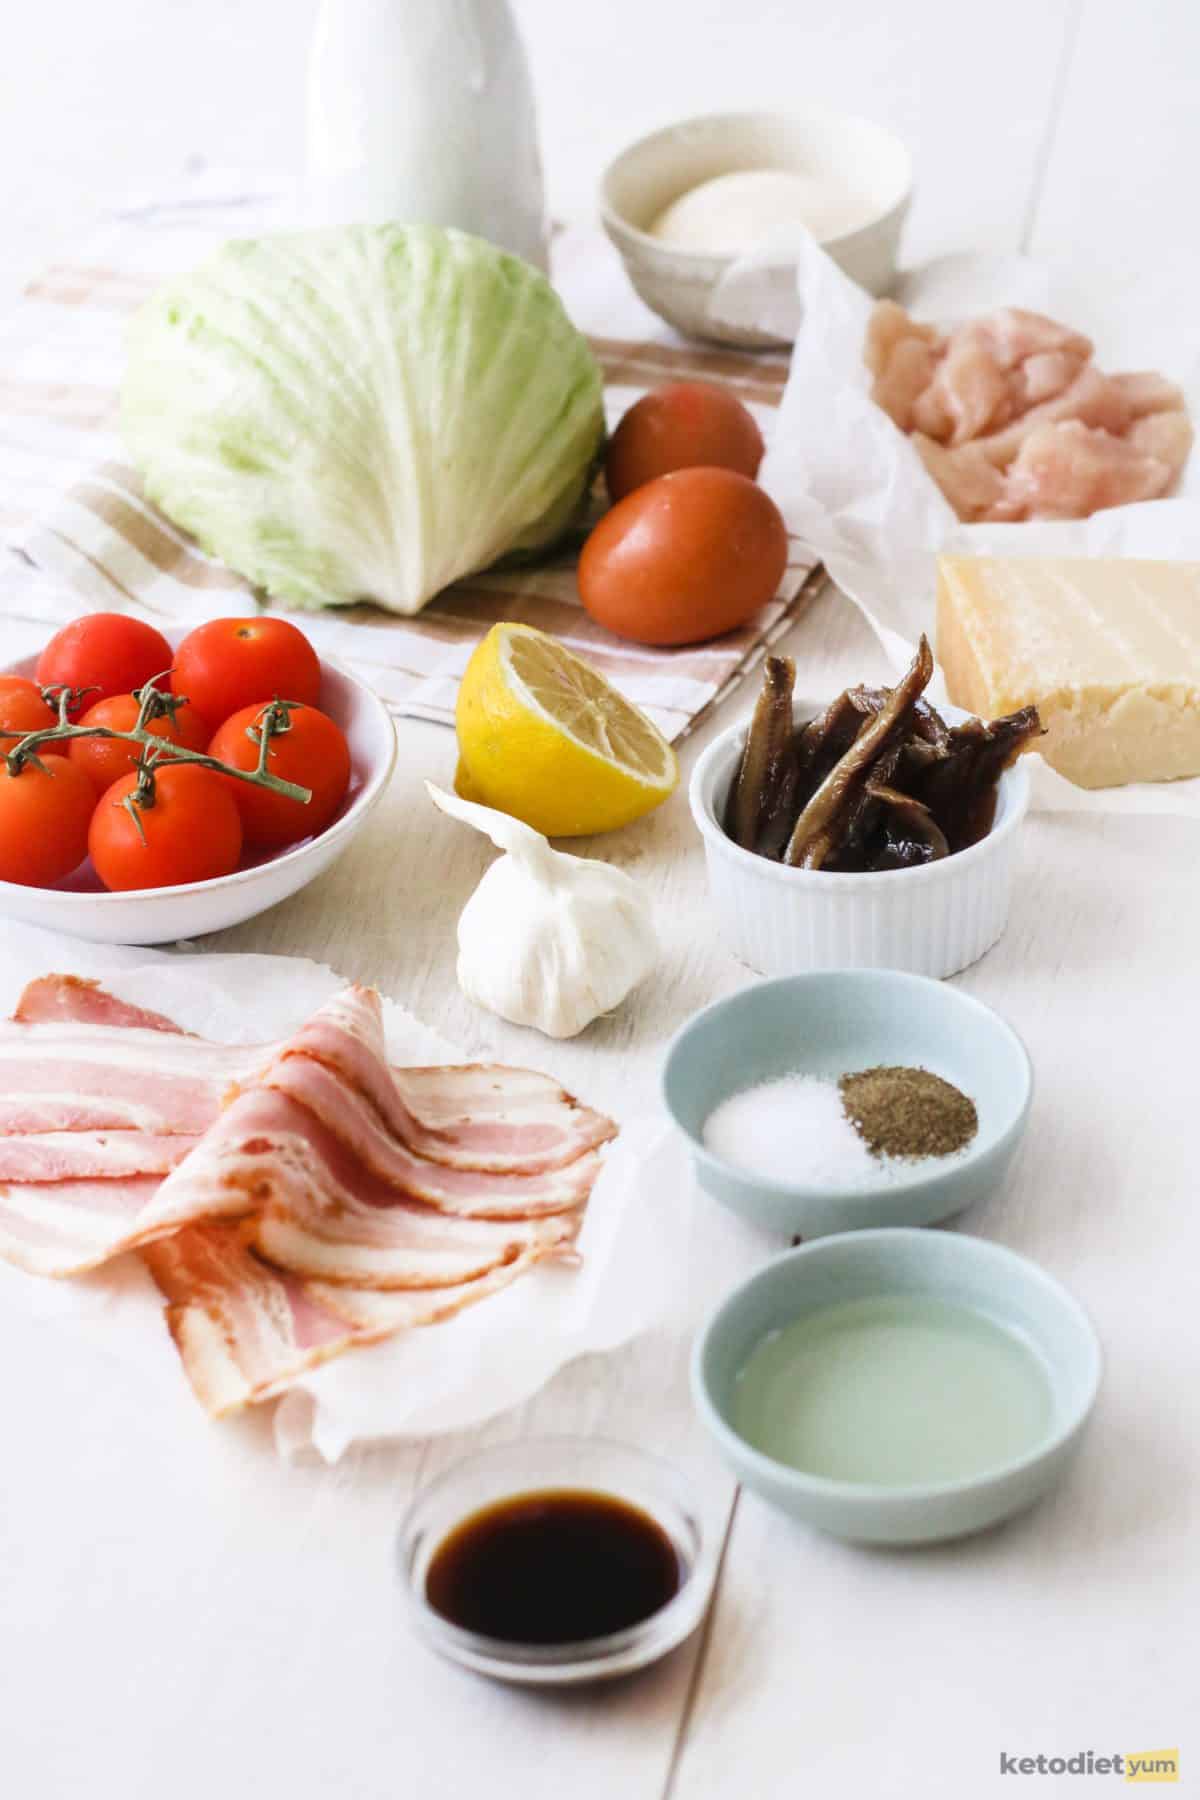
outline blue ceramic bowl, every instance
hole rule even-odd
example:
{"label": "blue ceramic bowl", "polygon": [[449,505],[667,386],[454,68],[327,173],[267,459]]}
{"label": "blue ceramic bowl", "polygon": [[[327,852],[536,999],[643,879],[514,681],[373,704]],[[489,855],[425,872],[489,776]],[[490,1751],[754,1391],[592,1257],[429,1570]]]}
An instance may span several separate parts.
{"label": "blue ceramic bowl", "polygon": [[[1032,1071],[1025,1047],[1010,1026],[982,1003],[942,982],[902,972],[845,970],[795,975],[754,984],[698,1013],[677,1035],[668,1050],[663,1073],[663,1099],[674,1121],[690,1143],[699,1186],[729,1208],[775,1232],[811,1236],[876,1227],[929,1224],[959,1213],[996,1187],[1003,1178],[1025,1128],[1032,1092]],[[717,1105],[736,1092],[793,1073],[831,1077],[880,1065],[923,1066],[956,1085],[976,1103],[979,1125],[970,1145],[943,1163],[927,1158],[886,1185],[833,1187],[806,1180],[802,1147],[798,1145],[795,1178],[784,1182],[742,1169],[704,1148],[703,1125]]]}
{"label": "blue ceramic bowl", "polygon": [[[1097,1393],[1103,1358],[1094,1329],[1080,1305],[1040,1267],[1008,1249],[958,1233],[898,1229],[832,1236],[780,1256],[730,1295],[712,1316],[697,1342],[691,1367],[694,1404],[725,1460],[745,1484],[785,1513],[831,1535],[862,1543],[909,1545],[963,1536],[994,1524],[1034,1503],[1060,1478],[1077,1447]],[[1046,1434],[1027,1453],[971,1478],[922,1485],[887,1486],[824,1478],[779,1461],[749,1444],[733,1423],[739,1377],[750,1355],[768,1335],[818,1309],[841,1301],[894,1295],[926,1297],[970,1308],[1011,1332],[1036,1354],[1047,1377],[1051,1400]]]}

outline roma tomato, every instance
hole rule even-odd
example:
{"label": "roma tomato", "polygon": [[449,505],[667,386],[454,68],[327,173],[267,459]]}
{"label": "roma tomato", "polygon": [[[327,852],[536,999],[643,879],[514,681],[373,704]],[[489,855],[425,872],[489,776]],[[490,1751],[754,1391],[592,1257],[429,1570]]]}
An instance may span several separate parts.
{"label": "roma tomato", "polygon": [[585,608],[598,622],[621,637],[653,646],[683,645],[712,638],[744,623],[775,594],[787,564],[787,530],[775,503],[748,477],[723,468],[689,468],[664,475],[636,489],[602,518],[585,543],[578,567],[579,592]]}
{"label": "roma tomato", "polygon": [[[131,771],[140,752],[136,745],[102,738],[70,740],[69,752],[71,760],[89,776],[97,793],[102,793],[116,781]],[[152,720],[146,728],[153,734],[192,750],[204,751],[208,740],[208,729],[188,703],[176,707],[173,719],[165,716]],[[113,730],[130,731],[136,723],[140,705],[132,694],[109,697],[90,707],[78,721],[81,726],[103,726]]]}
{"label": "roma tomato", "polygon": [[[56,712],[46,704],[36,683],[24,677],[0,676],[0,751],[11,750],[20,738],[32,732],[54,726],[57,722]],[[45,743],[38,752],[39,756],[68,754],[67,742]]]}
{"label": "roma tomato", "polygon": [[48,886],[70,874],[87,854],[89,824],[95,804],[95,792],[89,780],[67,758],[57,757],[43,768],[28,762],[18,775],[11,775],[7,761],[0,757],[0,879],[32,886]]}
{"label": "roma tomato", "polygon": [[747,408],[726,390],[700,381],[667,384],[643,396],[622,417],[608,447],[605,464],[606,484],[614,504],[651,479],[680,469],[702,466],[729,468],[752,479],[757,475],[765,447],[757,424]]}
{"label": "roma tomato", "polygon": [[315,705],[320,696],[321,666],[315,650],[301,631],[283,619],[267,617],[222,619],[207,622],[189,634],[176,650],[172,688],[186,697],[213,729],[235,712],[247,706],[280,698]]}
{"label": "roma tomato", "polygon": [[[332,820],[348,788],[352,765],[345,737],[335,722],[313,707],[301,706],[291,712],[288,731],[271,740],[267,766],[270,773],[313,790],[308,804],[225,778],[241,815],[247,844],[260,848],[279,848],[322,831]],[[250,705],[226,720],[211,740],[208,754],[233,767],[250,771],[258,766],[259,744],[249,733],[256,732],[264,707]]]}
{"label": "roma tomato", "polygon": [[155,888],[216,878],[235,871],[243,848],[241,823],[224,776],[195,764],[161,764],[155,772],[153,804],[137,808],[137,823],[123,803],[134,792],[139,778],[136,772],[122,777],[104,793],[94,808],[87,846],[97,874],[107,888],[122,891]]}
{"label": "roma tomato", "polygon": [[162,675],[171,668],[172,650],[163,635],[147,624],[123,614],[94,613],[72,621],[51,639],[40,655],[36,668],[37,682],[43,686],[58,684],[93,690],[83,702],[84,708],[112,695],[131,692],[155,676]]}

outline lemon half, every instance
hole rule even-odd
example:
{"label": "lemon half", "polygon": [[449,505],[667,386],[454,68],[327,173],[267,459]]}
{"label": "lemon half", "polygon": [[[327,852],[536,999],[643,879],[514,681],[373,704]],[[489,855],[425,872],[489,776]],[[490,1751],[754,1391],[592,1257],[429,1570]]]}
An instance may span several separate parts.
{"label": "lemon half", "polygon": [[457,790],[520,819],[549,837],[586,835],[615,829],[644,815],[667,799],[678,785],[678,768],[672,748],[653,724],[594,669],[551,636],[522,624],[503,622],[493,626],[474,651],[460,684],[456,716],[460,756]]}

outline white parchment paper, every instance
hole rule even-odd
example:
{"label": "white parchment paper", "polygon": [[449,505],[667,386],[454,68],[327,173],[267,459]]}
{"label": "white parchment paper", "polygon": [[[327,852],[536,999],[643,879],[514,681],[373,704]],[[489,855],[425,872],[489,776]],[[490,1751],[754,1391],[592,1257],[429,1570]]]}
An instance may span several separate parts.
{"label": "white parchment paper", "polygon": [[[760,478],[781,508],[791,529],[821,558],[832,577],[868,617],[897,668],[907,662],[919,633],[934,631],[935,559],[939,552],[998,555],[1133,556],[1200,561],[1200,447],[1193,451],[1175,498],[1110,509],[1081,522],[962,525],[930,477],[911,442],[870,398],[870,376],[861,356],[873,300],[842,273],[812,239],[806,239],[795,252],[803,316],[787,386]],[[1081,278],[1019,257],[958,256],[939,260],[902,278],[895,297],[918,318],[947,325],[1007,303],[1042,311],[1090,334],[1102,369],[1156,369],[1183,387],[1191,417],[1200,424],[1200,332],[1196,328],[1194,296],[1171,271]],[[1088,791],[1076,788],[1032,754],[1034,803],[1045,809],[1200,815],[1200,779]],[[742,272],[747,296],[754,285]]]}
{"label": "white parchment paper", "polygon": [[[469,1427],[528,1398],[574,1356],[616,1347],[661,1317],[676,1269],[678,1182],[661,1180],[661,1161],[672,1153],[668,1131],[658,1120],[624,1122],[592,1196],[579,1240],[582,1266],[536,1268],[511,1287],[449,1321],[350,1352],[305,1376],[276,1404],[276,1441],[284,1455],[314,1448],[330,1462],[356,1441],[440,1433]],[[314,962],[277,956],[220,955],[189,956],[145,949],[98,946],[6,923],[0,948],[0,1016],[8,1016],[28,979],[52,971],[96,978],[125,1000],[163,1012],[190,1030],[224,1042],[259,1042],[284,1036],[345,984],[332,969]],[[89,1353],[128,1365],[126,1378],[175,1384],[180,1406],[196,1406],[163,1322],[161,1297],[136,1255],[78,1281],[43,1281],[0,1263],[0,1304],[58,1320],[84,1338]],[[396,1062],[435,1063],[467,1060],[452,1045],[393,1001],[384,1000],[388,1052]]]}

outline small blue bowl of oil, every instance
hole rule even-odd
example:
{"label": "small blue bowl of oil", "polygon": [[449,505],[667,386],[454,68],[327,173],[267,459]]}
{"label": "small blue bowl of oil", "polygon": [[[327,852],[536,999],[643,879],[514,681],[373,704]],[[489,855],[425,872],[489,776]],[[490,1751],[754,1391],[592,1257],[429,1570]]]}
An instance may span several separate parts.
{"label": "small blue bowl of oil", "polygon": [[691,1375],[695,1405],[724,1458],[747,1486],[788,1514],[835,1537],[864,1543],[910,1545],[959,1537],[986,1528],[1034,1504],[1062,1477],[1078,1446],[1099,1387],[1103,1354],[1084,1309],[1045,1271],[1007,1248],[957,1233],[902,1228],[861,1231],[826,1237],[784,1254],[732,1293],[711,1318],[696,1344]]}

